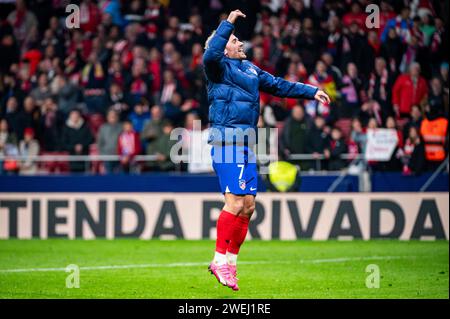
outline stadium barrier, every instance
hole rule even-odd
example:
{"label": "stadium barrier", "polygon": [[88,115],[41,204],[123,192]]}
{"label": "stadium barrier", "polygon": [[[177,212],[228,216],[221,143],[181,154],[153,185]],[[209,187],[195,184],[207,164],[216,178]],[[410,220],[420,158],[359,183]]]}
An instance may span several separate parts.
{"label": "stadium barrier", "polygon": [[[110,239],[128,237],[147,239],[157,238],[162,239],[215,239],[215,226],[218,215],[223,206],[223,199],[220,194],[204,193],[101,193],[72,192],[64,193],[33,193],[0,193],[0,238],[81,238],[85,239],[102,238]],[[259,193],[256,199],[256,209],[251,222],[248,237],[252,239],[281,239],[285,240],[304,239],[320,240],[335,239],[372,239],[391,238],[404,240],[417,239],[449,239],[449,208],[448,193],[342,193],[338,194],[316,193],[303,194],[295,193]]]}
{"label": "stadium barrier", "polygon": [[[56,154],[45,154],[32,156],[14,155],[6,156],[0,154],[0,162],[7,160],[16,161],[29,161],[37,164],[48,163],[85,162],[85,170],[88,172],[94,163],[103,162],[115,162],[120,161],[121,156],[117,155],[102,155],[98,154],[80,155],[70,155],[66,152],[56,152]],[[292,154],[287,158],[290,160],[301,160],[314,162],[314,170],[322,170],[322,161],[327,159],[321,154],[317,155],[307,154]],[[139,172],[139,165],[145,162],[156,162],[159,156],[153,155],[136,155],[131,163],[132,171]],[[280,160],[278,156],[266,154],[257,154],[258,161],[262,161],[265,163]],[[364,159],[364,154],[354,154],[349,153],[341,155],[341,159],[349,160],[349,163],[354,160]],[[189,160],[189,155],[177,155],[177,161],[181,161],[187,163]],[[41,174],[46,172],[41,170]],[[179,169],[179,165],[175,166]]]}

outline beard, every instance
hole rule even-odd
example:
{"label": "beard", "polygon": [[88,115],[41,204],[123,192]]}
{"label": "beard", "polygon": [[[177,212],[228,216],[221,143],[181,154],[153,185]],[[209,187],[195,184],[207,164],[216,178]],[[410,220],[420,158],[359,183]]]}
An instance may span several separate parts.
{"label": "beard", "polygon": [[247,57],[246,53],[242,50],[242,51],[238,49],[239,50],[237,50],[230,52],[226,50],[225,49],[225,54],[228,58],[235,59],[243,60],[247,58]]}

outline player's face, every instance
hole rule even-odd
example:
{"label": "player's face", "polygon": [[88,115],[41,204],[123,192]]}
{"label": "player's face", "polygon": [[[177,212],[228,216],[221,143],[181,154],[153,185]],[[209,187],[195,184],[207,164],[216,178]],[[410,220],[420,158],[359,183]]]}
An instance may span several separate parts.
{"label": "player's face", "polygon": [[232,34],[230,37],[228,42],[225,48],[225,55],[230,58],[235,59],[246,59],[246,55],[243,49],[243,44],[236,36]]}

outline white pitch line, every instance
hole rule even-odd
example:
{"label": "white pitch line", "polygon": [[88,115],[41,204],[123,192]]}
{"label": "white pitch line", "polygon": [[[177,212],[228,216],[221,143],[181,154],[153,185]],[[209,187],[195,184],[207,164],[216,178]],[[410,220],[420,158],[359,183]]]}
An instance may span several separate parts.
{"label": "white pitch line", "polygon": [[[145,264],[118,265],[90,266],[79,267],[80,270],[105,270],[122,269],[145,268],[164,268],[205,266],[209,263],[201,262],[192,262],[190,263]],[[416,256],[367,256],[365,257],[348,257],[324,259],[307,259],[299,260],[298,263],[302,264],[313,263],[311,264],[322,263],[338,263],[352,261],[377,260],[384,260],[401,259],[416,258]],[[34,272],[49,272],[66,271],[66,268],[20,268],[16,269],[0,269],[0,273],[11,273]],[[241,264],[252,265],[257,264],[294,264],[298,262],[280,261],[242,261],[238,263]]]}

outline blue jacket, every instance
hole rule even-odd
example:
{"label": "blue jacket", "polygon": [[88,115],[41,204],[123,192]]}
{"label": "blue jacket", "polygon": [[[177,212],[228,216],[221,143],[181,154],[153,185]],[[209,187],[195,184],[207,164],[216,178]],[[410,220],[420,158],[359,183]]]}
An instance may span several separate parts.
{"label": "blue jacket", "polygon": [[239,128],[244,131],[250,128],[257,129],[257,124],[260,111],[259,102],[259,90],[266,92],[279,97],[302,98],[313,99],[318,88],[306,84],[290,82],[265,72],[247,60],[231,59],[224,55],[224,49],[234,29],[234,25],[225,20],[221,23],[211,39],[203,56],[203,60],[207,81],[207,89],[209,104],[209,119],[211,126],[208,143],[215,144],[223,142],[230,143],[236,143],[235,139],[230,139],[228,132]]}

